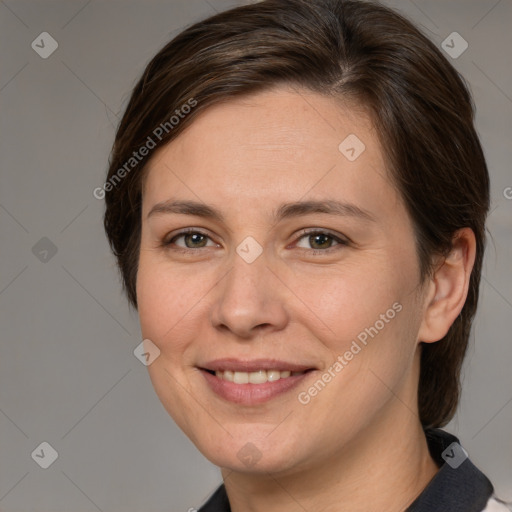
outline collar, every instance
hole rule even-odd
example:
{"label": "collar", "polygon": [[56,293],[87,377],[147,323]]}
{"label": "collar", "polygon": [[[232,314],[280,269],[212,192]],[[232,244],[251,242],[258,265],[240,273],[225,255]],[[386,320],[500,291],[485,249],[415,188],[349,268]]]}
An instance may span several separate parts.
{"label": "collar", "polygon": [[425,433],[431,456],[440,468],[432,480],[414,502],[407,508],[406,512],[425,512],[429,511],[444,512],[482,512],[493,492],[493,486],[486,476],[471,462],[456,437],[440,429],[426,429]]}
{"label": "collar", "polygon": [[[456,437],[440,429],[426,429],[425,433],[430,453],[434,460],[440,468],[434,477],[422,492],[406,510],[406,512],[482,512],[493,492],[493,486],[486,476],[470,461]],[[230,506],[224,485],[222,484],[215,492],[204,506],[200,508],[198,512],[231,512]]]}

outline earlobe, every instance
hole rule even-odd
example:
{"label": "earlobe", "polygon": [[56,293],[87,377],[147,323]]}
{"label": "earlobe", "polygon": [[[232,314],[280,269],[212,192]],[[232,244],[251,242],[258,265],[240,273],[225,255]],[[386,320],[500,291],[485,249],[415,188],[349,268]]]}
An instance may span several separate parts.
{"label": "earlobe", "polygon": [[476,243],[473,231],[469,228],[462,228],[456,232],[453,238],[452,250],[439,264],[431,280],[428,291],[425,295],[424,312],[423,319],[418,334],[418,341],[430,343],[438,341],[444,337],[464,306],[468,291],[471,273],[474,264],[476,251]]}

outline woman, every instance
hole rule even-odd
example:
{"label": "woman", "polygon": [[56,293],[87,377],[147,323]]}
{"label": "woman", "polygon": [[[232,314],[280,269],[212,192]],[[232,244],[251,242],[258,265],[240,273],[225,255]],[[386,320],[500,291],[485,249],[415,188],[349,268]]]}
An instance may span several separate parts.
{"label": "woman", "polygon": [[406,19],[379,4],[347,0],[269,0],[218,14],[183,31],[152,59],[134,90],[116,135],[105,192],[105,226],[131,304],[138,309],[152,383],[165,409],[205,456],[222,469],[223,484],[200,511],[476,511],[505,509],[494,498],[490,481],[473,465],[455,437],[439,429],[451,419],[458,403],[460,370],[476,308],[485,241],[485,220],[489,206],[489,175],[474,125],[471,99],[463,81],[439,50]]}

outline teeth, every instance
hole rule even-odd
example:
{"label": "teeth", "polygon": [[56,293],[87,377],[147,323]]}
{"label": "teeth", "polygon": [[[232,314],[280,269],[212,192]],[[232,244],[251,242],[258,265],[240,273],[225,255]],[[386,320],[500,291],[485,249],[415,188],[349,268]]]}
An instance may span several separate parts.
{"label": "teeth", "polygon": [[237,384],[245,384],[249,383],[249,374],[245,372],[234,372],[233,378],[233,382]]}
{"label": "teeth", "polygon": [[252,372],[248,374],[248,379],[249,383],[256,384],[261,384],[267,382],[267,372],[263,370],[259,370],[261,371]]}
{"label": "teeth", "polygon": [[225,370],[227,371],[216,371],[215,374],[218,378],[238,384],[246,384],[250,383],[255,384],[262,384],[268,382],[272,382],[289,377],[303,374],[305,372],[296,372],[273,370],[261,370],[253,372],[236,372]]}
{"label": "teeth", "polygon": [[281,372],[278,370],[271,370],[267,372],[267,380],[270,382],[272,382],[280,379],[281,377]]}

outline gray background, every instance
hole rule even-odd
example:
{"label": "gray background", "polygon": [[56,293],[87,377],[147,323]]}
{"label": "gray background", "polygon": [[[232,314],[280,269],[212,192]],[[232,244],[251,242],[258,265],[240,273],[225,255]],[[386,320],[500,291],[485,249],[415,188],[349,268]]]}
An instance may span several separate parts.
{"label": "gray background", "polygon": [[[0,510],[4,512],[56,511],[185,511],[199,506],[220,482],[220,471],[203,458],[170,419],[155,395],[145,368],[132,353],[141,340],[137,319],[122,296],[115,266],[102,230],[103,202],[94,198],[92,191],[103,183],[115,127],[136,80],[153,54],[184,26],[237,3],[217,0],[157,1],[30,1],[0,0],[1,185],[0,190],[1,261],[0,290],[1,335],[0,358]],[[415,20],[439,46],[450,33],[458,31],[470,46],[453,64],[468,78],[477,106],[477,127],[486,152],[492,180],[492,212],[487,226],[492,236],[488,246],[479,309],[464,372],[464,392],[457,417],[447,428],[459,436],[474,462],[490,477],[501,496],[512,501],[512,346],[509,333],[512,310],[512,199],[511,147],[512,129],[511,0],[449,1],[397,0],[386,2]],[[60,46],[48,59],[42,59],[30,46],[42,31],[48,31]],[[58,452],[58,459],[47,469],[40,468],[30,455],[45,440]]]}

